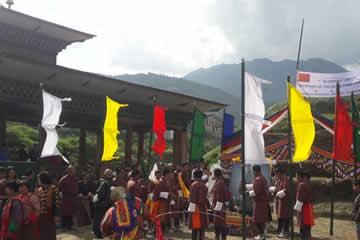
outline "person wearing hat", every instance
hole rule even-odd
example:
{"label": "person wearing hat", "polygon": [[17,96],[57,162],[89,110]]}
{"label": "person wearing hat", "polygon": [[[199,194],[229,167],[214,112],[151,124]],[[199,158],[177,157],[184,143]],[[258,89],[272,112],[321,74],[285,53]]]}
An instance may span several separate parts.
{"label": "person wearing hat", "polygon": [[279,238],[287,238],[289,229],[289,208],[288,187],[288,178],[284,173],[283,169],[279,166],[275,168],[275,173],[277,177],[277,181],[275,185],[275,192],[274,192],[276,203],[277,201],[277,209],[276,209],[278,220],[278,228]]}
{"label": "person wearing hat", "polygon": [[209,206],[207,198],[207,194],[208,190],[202,179],[203,172],[199,169],[194,170],[194,181],[191,186],[190,189],[189,203],[188,212],[190,213],[189,218],[189,227],[192,231],[192,240],[199,240],[205,240],[204,231],[209,223],[207,214],[206,214],[208,206]]}
{"label": "person wearing hat", "polygon": [[111,193],[111,187],[114,185],[112,180],[113,178],[113,174],[111,169],[106,169],[104,172],[104,176],[102,181],[99,186],[93,199],[95,209],[94,210],[94,216],[92,229],[94,233],[94,235],[98,238],[102,238],[102,236],[100,228],[101,221],[104,215],[108,209],[112,206],[113,202],[110,197]]}
{"label": "person wearing hat", "polygon": [[216,216],[214,218],[214,222],[216,237],[215,239],[218,240],[220,239],[220,235],[222,240],[226,240],[226,216],[225,212],[226,208],[225,209],[226,191],[226,187],[221,169],[218,168],[214,170],[214,174],[213,179],[216,181],[213,188],[212,195],[212,206],[214,210],[214,212]]}

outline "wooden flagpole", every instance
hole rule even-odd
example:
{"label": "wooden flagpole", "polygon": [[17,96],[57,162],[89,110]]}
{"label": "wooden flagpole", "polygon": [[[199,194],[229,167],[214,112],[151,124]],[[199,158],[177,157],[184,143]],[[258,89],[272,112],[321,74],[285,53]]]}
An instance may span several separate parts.
{"label": "wooden flagpole", "polygon": [[241,163],[242,169],[241,167],[242,173],[242,240],[246,240],[246,197],[245,190],[246,192],[245,171],[246,164],[245,159],[245,61],[246,60],[242,59],[241,66],[241,146],[241,155],[242,159]]}
{"label": "wooden flagpole", "polygon": [[[291,150],[292,150],[292,133],[291,122],[290,107],[290,103],[291,99],[290,96],[289,87],[287,86],[288,110],[288,152],[289,162],[288,166],[289,184],[289,201],[290,217],[289,215],[290,221],[290,239],[293,240],[294,238],[294,224],[293,217],[294,213],[292,210],[293,202],[293,184],[293,171],[292,154]],[[291,83],[291,79],[289,75],[287,78],[287,85],[289,84]]]}

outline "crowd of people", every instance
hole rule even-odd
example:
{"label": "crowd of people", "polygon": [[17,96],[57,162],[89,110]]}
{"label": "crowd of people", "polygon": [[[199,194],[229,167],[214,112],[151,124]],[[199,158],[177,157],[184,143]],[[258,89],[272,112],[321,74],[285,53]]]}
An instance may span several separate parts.
{"label": "crowd of people", "polygon": [[[145,178],[141,166],[136,166],[129,169],[121,167],[105,170],[101,179],[98,183],[86,173],[77,174],[76,167],[69,167],[66,171],[64,176],[57,181],[51,178],[47,172],[40,172],[36,177],[32,170],[27,171],[25,175],[19,178],[14,168],[10,167],[6,169],[0,168],[0,209],[2,217],[0,223],[1,232],[0,239],[5,240],[24,240],[28,239],[41,240],[56,240],[57,218],[61,224],[63,231],[74,231],[74,225],[81,226],[92,226],[94,237],[101,239],[105,237],[112,239],[142,239],[147,234],[152,234],[160,239],[163,234],[181,231],[182,226],[187,225],[192,231],[192,240],[205,239],[205,232],[212,224],[215,232],[215,239],[227,239],[226,214],[229,209],[229,198],[228,183],[221,168],[216,169],[212,172],[207,171],[203,162],[198,162],[193,164],[186,163],[181,165],[160,165],[158,170],[154,172],[153,178]],[[252,224],[255,229],[256,239],[265,239],[265,233],[272,218],[270,203],[273,199],[278,222],[277,234],[279,238],[287,238],[289,234],[289,222],[290,211],[295,210],[301,239],[311,239],[311,229],[314,224],[314,219],[312,211],[312,191],[310,175],[301,171],[297,173],[296,204],[289,206],[289,193],[288,178],[281,167],[273,167],[273,177],[270,184],[262,175],[260,166],[252,166],[253,182],[242,187],[246,187],[246,194],[253,200],[252,211]],[[353,219],[359,224],[360,216],[360,194],[355,200],[353,212]],[[206,184],[211,177],[215,183],[211,189]],[[360,192],[360,182],[354,185],[354,191]]]}

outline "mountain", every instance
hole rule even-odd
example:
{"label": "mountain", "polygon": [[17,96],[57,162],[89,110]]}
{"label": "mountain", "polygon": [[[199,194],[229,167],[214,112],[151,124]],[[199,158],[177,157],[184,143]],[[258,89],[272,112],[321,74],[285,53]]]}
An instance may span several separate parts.
{"label": "mountain", "polygon": [[[264,99],[266,106],[286,100],[286,83],[287,75],[291,75],[291,82],[294,83],[296,74],[296,61],[291,60],[273,61],[266,59],[256,59],[245,63],[246,71],[264,79],[272,81],[272,84],[263,85],[263,89]],[[240,97],[241,87],[241,64],[223,64],[205,68],[201,68],[186,75],[185,78],[194,82],[222,89],[231,95]],[[305,61],[300,61],[299,68],[302,71],[312,72],[331,73],[344,72],[348,70],[336,64],[326,60],[318,58],[313,58]]]}
{"label": "mountain", "polygon": [[236,109],[239,105],[240,99],[239,97],[235,97],[221,89],[203,84],[192,81],[182,78],[171,77],[163,75],[151,73],[146,74],[140,74],[128,75],[130,74],[123,75],[113,76],[114,78],[119,79],[130,82],[147,86],[160,89],[188,95],[195,97],[206,99],[214,101],[231,105],[229,111],[233,113],[239,113]]}

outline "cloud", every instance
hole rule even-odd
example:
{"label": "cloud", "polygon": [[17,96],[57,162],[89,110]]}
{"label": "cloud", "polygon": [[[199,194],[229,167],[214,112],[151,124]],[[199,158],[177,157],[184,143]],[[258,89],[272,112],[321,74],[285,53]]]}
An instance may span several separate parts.
{"label": "cloud", "polygon": [[14,9],[69,27],[98,35],[97,37],[84,43],[72,45],[58,56],[58,64],[82,70],[108,74],[117,74],[141,72],[152,72],[180,76],[198,68],[210,66],[215,64],[239,62],[242,57],[249,59],[266,57],[275,60],[288,58],[296,59],[301,19],[305,17],[305,26],[302,53],[302,59],[313,57],[322,57],[343,65],[349,65],[357,61],[360,51],[357,45],[360,39],[358,13],[360,2],[355,0],[343,1],[334,0],[320,1],[307,0],[301,1],[280,0],[276,1],[254,0],[186,0],[180,1],[158,0],[154,1],[138,0],[123,0],[119,1],[107,0],[98,1],[72,0],[51,1],[46,0],[31,1],[15,1]]}

